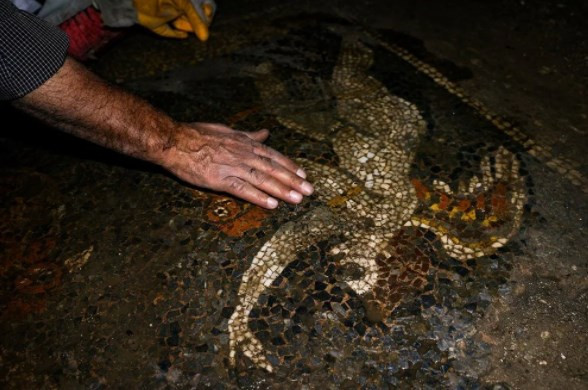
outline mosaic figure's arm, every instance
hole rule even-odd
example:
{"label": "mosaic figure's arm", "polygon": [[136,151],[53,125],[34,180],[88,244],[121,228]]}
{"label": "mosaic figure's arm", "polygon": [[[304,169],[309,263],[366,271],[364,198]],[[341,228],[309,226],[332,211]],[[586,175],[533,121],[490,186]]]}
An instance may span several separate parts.
{"label": "mosaic figure's arm", "polygon": [[[484,157],[481,164],[482,178],[474,176],[467,187],[462,184],[461,193],[455,196],[447,184],[437,181],[435,185],[440,202],[431,204],[424,212],[413,216],[405,225],[424,228],[433,231],[439,238],[448,255],[463,261],[492,254],[508,242],[520,228],[526,199],[524,181],[519,172],[520,164],[516,157],[508,150],[502,147],[496,152],[494,174],[492,171],[489,156]],[[487,234],[475,240],[460,236],[459,232],[455,232],[455,227],[464,223],[477,224],[482,232],[486,230]],[[420,200],[425,202],[432,197],[433,192],[429,192],[423,187],[417,186],[417,194]],[[446,216],[443,218],[435,218],[435,214]]]}
{"label": "mosaic figure's arm", "polygon": [[257,69],[256,86],[265,105],[271,113],[275,115],[277,120],[284,126],[299,133],[318,140],[327,140],[332,132],[339,128],[340,124],[337,120],[334,112],[330,109],[328,101],[330,99],[320,87],[316,87],[317,91],[313,99],[294,101],[285,84],[275,73],[273,67],[270,63],[263,63]]}

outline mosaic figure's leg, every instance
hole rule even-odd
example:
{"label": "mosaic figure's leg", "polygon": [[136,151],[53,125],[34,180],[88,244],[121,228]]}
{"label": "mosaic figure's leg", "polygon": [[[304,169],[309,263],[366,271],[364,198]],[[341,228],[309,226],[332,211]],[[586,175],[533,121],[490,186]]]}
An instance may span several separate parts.
{"label": "mosaic figure's leg", "polygon": [[387,258],[391,255],[384,250],[388,244],[386,238],[363,231],[356,231],[351,234],[351,239],[332,248],[330,254],[335,255],[342,253],[346,256],[340,262],[341,265],[354,263],[363,268],[364,275],[360,279],[354,280],[346,280],[346,282],[357,294],[361,295],[373,290],[376,285],[378,279],[379,273],[378,265],[376,261],[376,255],[381,254]]}
{"label": "mosaic figure's leg", "polygon": [[229,321],[230,345],[230,360],[234,365],[237,351],[241,350],[245,356],[249,357],[254,364],[269,371],[274,370],[265,356],[262,344],[256,338],[248,327],[249,314],[256,304],[259,297],[274,281],[295,257],[297,252],[305,248],[312,243],[324,239],[337,232],[337,227],[334,223],[332,214],[328,209],[320,207],[310,212],[298,221],[287,223],[280,228],[268,242],[266,242],[254,258],[250,267],[244,274],[238,293],[239,302]]}

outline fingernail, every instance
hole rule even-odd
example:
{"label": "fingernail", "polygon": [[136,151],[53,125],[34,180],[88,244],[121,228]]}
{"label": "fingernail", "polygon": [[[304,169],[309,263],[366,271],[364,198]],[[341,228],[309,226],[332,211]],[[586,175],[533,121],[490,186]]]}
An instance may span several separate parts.
{"label": "fingernail", "polygon": [[289,194],[291,200],[292,200],[295,202],[300,202],[302,199],[302,194],[299,193],[293,190],[291,190]]}
{"label": "fingernail", "polygon": [[301,187],[302,188],[302,192],[306,195],[310,195],[312,194],[314,190],[313,186],[309,183],[308,182],[304,182]]}
{"label": "fingernail", "polygon": [[278,201],[275,199],[270,197],[270,198],[267,199],[267,204],[269,208],[276,208],[278,205]]}
{"label": "fingernail", "polygon": [[306,174],[302,169],[298,169],[296,173],[298,176],[304,179],[308,176]]}

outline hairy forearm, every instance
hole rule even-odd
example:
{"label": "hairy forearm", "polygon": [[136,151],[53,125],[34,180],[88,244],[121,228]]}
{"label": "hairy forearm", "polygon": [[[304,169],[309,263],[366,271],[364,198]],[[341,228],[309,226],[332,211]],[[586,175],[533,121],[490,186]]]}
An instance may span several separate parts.
{"label": "hairy forearm", "polygon": [[60,70],[39,88],[14,102],[15,106],[62,130],[84,139],[134,157],[161,164],[160,158],[163,152],[171,147],[174,133],[179,124],[141,99],[109,84],[97,77],[73,60],[68,59]]}
{"label": "hairy forearm", "polygon": [[272,149],[262,144],[269,134],[266,130],[248,133],[240,132],[219,124],[201,123],[179,123],[141,99],[108,84],[95,76],[73,60],[68,59],[61,69],[40,87],[13,103],[19,108],[58,128],[84,139],[131,156],[158,164],[188,183],[218,191],[225,191],[263,207],[274,208],[279,204],[275,198],[298,204],[304,195],[310,195],[313,190],[312,185],[303,179],[307,176],[294,162]]}

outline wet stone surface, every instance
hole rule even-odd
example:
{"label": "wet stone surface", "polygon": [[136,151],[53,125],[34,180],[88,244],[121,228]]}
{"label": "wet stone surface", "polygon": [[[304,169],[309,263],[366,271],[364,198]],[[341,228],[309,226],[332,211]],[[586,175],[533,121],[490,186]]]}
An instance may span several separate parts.
{"label": "wet stone surface", "polygon": [[[99,74],[136,92],[181,121],[220,121],[244,130],[271,129],[269,145],[294,158],[306,169],[317,193],[297,207],[284,205],[271,213],[231,198],[189,188],[154,168],[107,153],[63,136],[39,134],[35,143],[13,136],[2,140],[2,219],[0,223],[1,329],[1,376],[4,386],[14,388],[128,386],[132,387],[296,388],[304,384],[314,388],[461,387],[502,386],[479,379],[490,363],[491,345],[474,337],[477,325],[494,301],[512,293],[509,279],[517,257],[523,255],[525,229],[539,219],[533,209],[534,187],[527,165],[538,163],[526,150],[429,71],[348,22],[322,15],[256,19],[254,27],[220,27],[207,45],[161,40],[148,35],[132,34],[93,65]],[[459,77],[459,69],[447,67],[447,77]]]}

